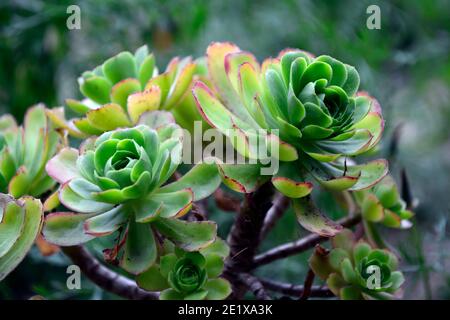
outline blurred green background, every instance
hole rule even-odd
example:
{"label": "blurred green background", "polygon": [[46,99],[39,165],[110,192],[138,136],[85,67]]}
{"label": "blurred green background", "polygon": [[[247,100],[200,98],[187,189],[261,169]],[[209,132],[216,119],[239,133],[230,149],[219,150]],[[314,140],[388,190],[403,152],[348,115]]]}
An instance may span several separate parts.
{"label": "blurred green background", "polygon": [[[362,79],[361,88],[368,91],[381,102],[386,123],[381,155],[389,159],[393,175],[398,180],[400,170],[404,168],[408,174],[414,195],[420,202],[416,212],[416,227],[408,231],[385,230],[386,235],[402,257],[402,268],[406,275],[405,297],[417,299],[450,299],[450,241],[448,221],[450,209],[449,191],[450,187],[450,54],[450,2],[446,0],[426,1],[398,0],[394,1],[358,0],[258,0],[160,0],[113,1],[79,0],[1,0],[0,8],[0,113],[11,113],[20,120],[29,105],[39,102],[52,106],[61,105],[65,98],[80,96],[76,81],[81,72],[93,67],[122,50],[133,50],[147,43],[156,55],[159,67],[163,68],[173,55],[201,56],[211,41],[231,41],[252,52],[260,59],[276,55],[284,47],[297,47],[317,54],[328,54],[357,67]],[[34,249],[21,266],[0,284],[0,299],[27,298],[36,293],[50,299],[91,299],[114,298],[83,279],[83,290],[68,292],[65,285],[67,260],[60,254],[45,259]],[[260,275],[301,284],[305,274],[307,253],[268,265],[260,270]],[[293,213],[288,213],[263,245],[263,249],[297,238],[305,233],[295,224]],[[75,3],[81,8],[81,30],[70,30],[66,27],[67,7]],[[377,4],[381,10],[381,30],[369,30],[366,26],[367,6]],[[220,234],[225,235],[233,219],[233,214],[217,211],[211,202],[210,209],[220,225]],[[329,209],[329,214],[339,217],[339,213]],[[324,195],[321,206],[327,206],[327,199]]]}

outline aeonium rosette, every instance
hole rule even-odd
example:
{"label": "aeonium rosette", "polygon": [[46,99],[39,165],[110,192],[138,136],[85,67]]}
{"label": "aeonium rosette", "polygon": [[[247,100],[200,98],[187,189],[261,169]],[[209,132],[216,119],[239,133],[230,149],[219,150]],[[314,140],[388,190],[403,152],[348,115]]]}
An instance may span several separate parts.
{"label": "aeonium rosette", "polygon": [[411,210],[407,208],[407,205],[400,195],[398,188],[392,176],[388,175],[373,187],[368,189],[359,191],[354,193],[356,200],[361,208],[362,216],[368,223],[380,223],[388,227],[405,229],[412,226],[410,219],[415,215]]}
{"label": "aeonium rosette", "polygon": [[[360,190],[370,187],[387,174],[387,163],[382,159],[359,165],[346,159],[371,151],[378,144],[384,125],[380,107],[376,100],[364,93],[358,92],[359,76],[355,68],[328,56],[315,57],[301,50],[285,50],[275,59],[266,59],[261,67],[252,54],[242,51],[235,45],[228,43],[212,43],[207,50],[208,71],[214,85],[217,96],[202,83],[197,83],[193,90],[200,112],[208,123],[229,137],[232,131],[231,141],[237,151],[249,159],[260,160],[256,165],[218,165],[225,184],[240,192],[252,192],[263,182],[271,178],[273,185],[282,193],[298,202],[296,207],[300,208],[305,205],[297,200],[310,194],[313,186],[312,181],[316,181],[325,187],[334,190]],[[322,218],[306,219],[301,209],[298,213],[300,223],[312,231],[324,230],[323,235],[333,235],[339,230],[327,227]],[[259,173],[268,157],[279,161],[279,170],[271,176],[264,176]],[[265,148],[270,151],[262,157],[259,151],[261,140],[265,141]],[[321,226],[311,224],[311,220],[322,221]],[[254,135],[261,136],[255,140]]]}
{"label": "aeonium rosette", "polygon": [[137,277],[137,282],[140,287],[148,291],[161,291],[160,300],[221,300],[226,298],[231,292],[231,287],[228,281],[220,277],[224,267],[224,260],[229,254],[229,249],[226,243],[218,237],[211,245],[197,252],[187,252],[173,246],[169,241],[165,241],[163,245],[163,252],[160,257],[159,262]]}
{"label": "aeonium rosette", "polygon": [[22,197],[17,200],[6,194],[0,193],[0,281],[4,279],[23,259],[32,246],[40,231],[43,220],[43,208],[40,200],[27,196]]}
{"label": "aeonium rosette", "polygon": [[211,222],[189,222],[178,219],[189,211],[193,202],[208,196],[219,186],[220,180],[215,166],[202,163],[198,164],[176,182],[166,183],[180,164],[182,148],[182,131],[175,123],[170,123],[171,115],[166,112],[159,111],[149,113],[141,119],[142,123],[132,128],[119,129],[102,134],[92,142],[87,141],[79,150],[68,148],[64,149],[47,164],[47,173],[61,184],[59,198],[62,204],[74,212],[57,212],[47,216],[43,233],[46,239],[61,246],[76,245],[120,230],[123,237],[113,255],[120,259],[120,265],[129,272],[137,274],[148,269],[157,260],[157,241],[154,233],[159,233],[187,251],[197,250],[214,241],[217,226]]}
{"label": "aeonium rosette", "polygon": [[58,150],[63,147],[63,139],[60,133],[53,129],[46,116],[44,106],[40,104],[32,107],[26,112],[23,126],[18,126],[12,115],[3,115],[0,119],[0,192],[8,193],[17,198],[26,195],[38,197],[54,187],[55,182],[49,177],[45,171],[46,162],[55,155]]}
{"label": "aeonium rosette", "polygon": [[354,236],[350,230],[346,229],[332,239],[333,249],[328,253],[321,252],[322,250],[316,250],[309,260],[309,264],[311,268],[318,277],[326,281],[329,288],[335,295],[344,300],[375,299],[380,300],[393,299],[398,297],[402,294],[400,288],[404,281],[404,277],[402,272],[398,271],[398,259],[392,252],[385,250],[372,248],[367,242],[361,240],[356,242]]}
{"label": "aeonium rosette", "polygon": [[164,72],[160,74],[156,66],[154,55],[149,52],[147,46],[143,46],[133,53],[126,51],[122,52],[111,58],[92,70],[84,72],[78,80],[80,90],[85,99],[81,100],[67,99],[66,105],[75,117],[67,121],[64,107],[54,108],[47,111],[49,117],[57,126],[65,129],[73,136],[80,138],[96,135],[121,127],[132,127],[138,122],[140,115],[147,111],[160,110],[171,110],[176,118],[180,118],[180,123],[188,123],[201,119],[194,105],[189,100],[187,93],[195,74],[202,73],[202,66],[198,64],[189,57],[181,59],[177,57],[171,60]]}
{"label": "aeonium rosette", "polygon": [[[56,182],[46,174],[45,167],[47,161],[54,156],[59,149],[64,145],[64,137],[52,127],[45,114],[45,108],[41,103],[28,109],[25,115],[23,124],[19,126],[11,115],[7,114],[0,117],[0,263],[0,281],[20,263],[33,244],[41,229],[44,208],[39,200],[34,198],[40,197],[53,189]],[[44,243],[40,241],[38,245]]]}

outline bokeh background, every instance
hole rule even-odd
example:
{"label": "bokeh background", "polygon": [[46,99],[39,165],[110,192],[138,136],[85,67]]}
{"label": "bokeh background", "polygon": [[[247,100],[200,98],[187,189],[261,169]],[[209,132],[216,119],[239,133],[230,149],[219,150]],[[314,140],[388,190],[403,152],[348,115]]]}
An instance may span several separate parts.
{"label": "bokeh background", "polygon": [[[415,299],[450,299],[450,228],[448,222],[450,210],[450,17],[450,2],[446,0],[421,1],[405,0],[378,1],[374,0],[189,0],[124,0],[120,1],[72,0],[1,0],[0,8],[0,113],[11,113],[20,120],[28,107],[38,102],[53,106],[61,105],[66,97],[80,97],[76,81],[81,72],[97,65],[109,57],[123,50],[133,51],[143,44],[148,44],[155,54],[161,70],[173,55],[201,56],[211,41],[231,41],[252,52],[260,59],[275,55],[285,47],[301,48],[317,55],[328,54],[357,67],[361,76],[361,86],[380,101],[386,121],[386,128],[380,153],[390,160],[392,174],[398,179],[402,168],[407,172],[415,198],[419,200],[414,227],[407,231],[384,230],[390,242],[396,247],[402,259],[402,268],[407,278],[404,297]],[[0,284],[0,299],[27,298],[37,293],[49,299],[96,299],[115,298],[83,279],[81,291],[66,290],[66,267],[69,263],[61,253],[45,258],[35,248],[22,265]],[[301,284],[305,276],[307,253],[268,265],[259,271],[260,275]],[[294,215],[289,211],[263,244],[262,249],[296,239],[306,233],[296,225]],[[70,30],[66,27],[67,7],[76,3],[81,9],[81,30]],[[381,10],[381,30],[369,30],[366,26],[367,6],[377,4]],[[210,202],[210,209],[220,226],[220,234],[226,235],[234,215],[220,211]],[[327,211],[337,218],[341,213],[334,210]],[[326,194],[321,205],[328,206]]]}

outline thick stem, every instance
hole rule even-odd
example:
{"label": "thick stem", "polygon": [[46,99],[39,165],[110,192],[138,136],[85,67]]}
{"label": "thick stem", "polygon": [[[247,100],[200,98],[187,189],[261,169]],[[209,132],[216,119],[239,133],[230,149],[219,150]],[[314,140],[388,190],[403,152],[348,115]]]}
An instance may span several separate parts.
{"label": "thick stem", "polygon": [[272,300],[270,296],[267,294],[263,285],[260,281],[259,279],[252,275],[247,273],[244,273],[240,274],[239,278],[242,282],[247,288],[249,290],[253,293],[258,300]]}
{"label": "thick stem", "polygon": [[239,199],[234,197],[227,193],[223,190],[219,188],[215,191],[214,196],[217,207],[225,211],[234,212],[238,212],[240,208],[240,201]]}
{"label": "thick stem", "polygon": [[[319,235],[315,234],[310,234],[310,235],[295,241],[278,246],[266,252],[256,256],[254,259],[253,267],[255,268],[269,263],[276,260],[300,253],[309,249],[313,248],[316,244],[321,243],[329,239],[328,237],[323,237]],[[357,214],[351,217],[347,217],[337,222],[347,228],[355,225],[359,223],[361,219],[361,215]]]}
{"label": "thick stem", "polygon": [[187,217],[188,221],[203,221],[208,219],[208,213],[206,209],[206,201],[202,200],[192,204],[192,208],[190,212]]}
{"label": "thick stem", "polygon": [[[285,283],[267,279],[260,279],[261,284],[268,290],[296,297],[302,296],[304,293],[304,289],[305,289],[303,285],[297,285],[289,283]],[[309,293],[309,297],[334,297],[334,295],[327,287],[317,286],[312,286]]]}
{"label": "thick stem", "polygon": [[300,300],[306,300],[310,297],[313,283],[315,276],[314,271],[313,273],[312,269],[309,269],[304,283],[304,290],[300,297]]}
{"label": "thick stem", "polygon": [[72,246],[70,247],[62,247],[63,252],[71,259],[74,264],[78,266],[83,273],[94,283],[103,289],[110,292],[127,299],[136,300],[158,300],[158,294],[153,292],[147,292],[138,287],[135,282],[112,271],[100,264],[98,260],[89,253],[86,249],[81,246]]}
{"label": "thick stem", "polygon": [[224,274],[232,284],[233,290],[233,298],[238,299],[242,297],[246,290],[239,279],[239,273],[246,273],[252,269],[253,259],[259,244],[261,230],[267,212],[271,206],[272,197],[274,192],[271,182],[264,184],[253,193],[247,194],[239,212],[237,215],[229,236],[227,240],[230,247],[230,254],[225,263],[225,267]]}
{"label": "thick stem", "polygon": [[289,206],[290,202],[290,199],[280,194],[274,201],[272,206],[268,212],[265,218],[260,237],[260,241],[262,241],[273,228],[278,220],[280,219]]}

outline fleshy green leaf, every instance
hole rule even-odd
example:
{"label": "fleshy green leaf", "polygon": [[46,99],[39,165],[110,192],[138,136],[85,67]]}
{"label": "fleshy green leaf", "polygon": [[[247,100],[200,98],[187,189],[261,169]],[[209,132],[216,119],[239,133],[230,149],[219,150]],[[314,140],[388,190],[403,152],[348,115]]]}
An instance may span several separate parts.
{"label": "fleshy green leaf", "polygon": [[341,264],[344,259],[346,259],[350,258],[349,252],[342,248],[339,247],[332,250],[329,255],[329,262],[331,267],[336,271],[340,271]]}
{"label": "fleshy green leaf", "polygon": [[129,78],[136,78],[137,68],[134,57],[131,53],[127,52],[122,52],[117,55],[107,60],[102,66],[102,70],[105,76],[114,84],[124,79]]}
{"label": "fleshy green leaf", "polygon": [[23,162],[29,172],[33,173],[37,171],[36,167],[39,167],[41,158],[40,155],[43,151],[43,146],[45,138],[47,126],[47,120],[44,105],[37,105],[27,110],[24,121],[24,135],[23,140],[25,152]]}
{"label": "fleshy green leaf", "polygon": [[188,172],[176,181],[160,188],[160,193],[172,192],[184,189],[189,188],[191,189],[194,195],[194,202],[205,198],[212,194],[220,185],[221,181],[216,165],[212,164],[201,163],[196,165]]}
{"label": "fleshy green leaf", "polygon": [[328,278],[327,280],[327,284],[330,290],[337,296],[339,296],[341,288],[342,288],[347,285],[346,283],[339,274],[336,273],[332,273]]}
{"label": "fleshy green leaf", "polygon": [[161,300],[183,300],[184,296],[180,293],[172,289],[167,289],[163,291],[162,291],[159,298]]}
{"label": "fleshy green leaf", "polygon": [[111,103],[112,104],[107,104],[97,109],[89,111],[86,116],[88,121],[93,127],[104,131],[108,131],[113,130],[120,127],[127,127],[131,125],[131,123],[127,115],[124,110],[121,106],[117,104]]}
{"label": "fleshy green leaf", "polygon": [[108,103],[110,99],[111,83],[106,79],[102,77],[94,76],[87,79],[82,80],[82,82],[80,86],[80,90],[82,94],[95,102],[99,104],[103,104]]}
{"label": "fleshy green leaf", "polygon": [[135,222],[132,218],[129,221],[127,236],[123,256],[120,262],[120,266],[132,274],[139,274],[149,269],[157,259],[157,251],[156,244],[153,232],[149,224],[143,224]]}
{"label": "fleshy green leaf", "polygon": [[149,111],[157,110],[159,108],[161,99],[161,93],[159,87],[154,86],[149,89],[142,92],[138,92],[128,96],[127,106],[127,110],[133,123],[136,123],[144,112]]}
{"label": "fleshy green leaf", "polygon": [[177,245],[187,251],[194,251],[202,249],[212,243],[215,239],[216,235],[217,225],[211,221],[191,222],[174,219],[158,218],[152,223],[157,229],[162,234]]}
{"label": "fleshy green leaf", "polygon": [[170,271],[173,270],[174,267],[178,259],[178,258],[175,254],[171,253],[172,254],[168,254],[161,257],[160,262],[160,271],[163,277],[166,278],[167,278]]}
{"label": "fleshy green leaf", "polygon": [[204,83],[200,82],[196,82],[192,90],[197,106],[204,119],[213,127],[217,128],[220,132],[225,132],[225,131],[233,128],[233,120],[235,117],[229,110],[225,108],[221,102],[217,99],[216,99],[211,91]]}
{"label": "fleshy green leaf", "polygon": [[49,176],[61,184],[65,183],[72,179],[80,176],[78,172],[77,165],[76,163],[78,158],[78,150],[71,148],[65,148],[60,150],[58,154],[48,161],[46,165],[46,170]]}
{"label": "fleshy green leaf", "polygon": [[262,166],[255,164],[254,165],[250,164],[243,165],[237,164],[221,164],[217,164],[219,172],[222,177],[224,184],[228,186],[232,190],[243,193],[248,193],[253,192],[256,188],[262,184],[270,178],[270,176],[261,176],[261,170]]}
{"label": "fleshy green leaf", "polygon": [[295,147],[290,144],[283,141],[276,135],[272,134],[267,136],[267,149],[271,152],[271,156],[280,159],[281,161],[285,161],[290,162],[298,159],[298,153]]}
{"label": "fleshy green leaf", "polygon": [[224,267],[224,262],[221,256],[220,256],[216,254],[212,253],[207,255],[206,256],[206,268],[207,274],[209,278],[215,278],[219,276],[221,274]]}
{"label": "fleshy green leaf", "polygon": [[354,244],[354,236],[351,230],[347,229],[344,229],[337,235],[332,239],[332,243],[334,248],[340,248],[345,250],[350,254]]}
{"label": "fleshy green leaf", "polygon": [[25,217],[22,228],[21,234],[7,253],[0,257],[0,281],[6,277],[23,259],[33,244],[40,230],[43,219],[43,210],[41,202],[39,200],[29,197],[25,197],[20,199],[23,204],[25,211]]}
{"label": "fleshy green leaf", "polygon": [[138,77],[142,87],[144,87],[151,78],[153,75],[157,74],[157,70],[155,67],[155,59],[152,53],[144,59],[140,65],[138,62],[139,72]]}
{"label": "fleshy green leaf", "polygon": [[2,203],[4,200],[8,201],[2,209],[3,216],[0,219],[0,257],[6,254],[11,248],[20,236],[22,227],[25,219],[25,215],[24,211],[21,206],[14,202],[12,198],[0,194]]}
{"label": "fleshy green leaf", "polygon": [[65,102],[66,106],[76,113],[80,115],[83,115],[91,109],[89,106],[80,101],[72,99],[66,99]]}
{"label": "fleshy green leaf", "polygon": [[[85,213],[94,213],[107,211],[114,206],[111,204],[99,202],[88,198],[83,197],[77,193],[67,184],[64,184],[60,191],[59,197],[62,204],[73,211]],[[80,188],[85,192],[89,192],[89,190],[84,189],[84,187]]]}
{"label": "fleshy green leaf", "polygon": [[136,279],[138,286],[145,290],[150,291],[161,291],[168,288],[169,286],[165,277],[162,276],[157,265],[153,265],[146,271],[138,275]]}
{"label": "fleshy green leaf", "polygon": [[310,267],[316,276],[325,281],[328,277],[333,271],[329,261],[329,256],[326,254],[322,254],[318,252],[320,251],[316,249],[311,256],[308,261]]}
{"label": "fleshy green leaf", "polygon": [[343,176],[336,178],[327,180],[323,180],[319,179],[319,183],[326,188],[330,190],[339,191],[347,190],[353,186],[358,182],[359,177],[347,176]]}
{"label": "fleshy green leaf", "polygon": [[349,286],[342,288],[339,293],[340,298],[343,300],[358,300],[362,299],[361,292],[356,287],[352,286]]}
{"label": "fleshy green leaf", "polygon": [[208,293],[206,297],[207,300],[223,300],[231,294],[231,286],[230,284],[227,280],[220,278],[216,279],[211,279],[205,284],[204,288]]}
{"label": "fleshy green leaf", "polygon": [[43,232],[44,238],[51,243],[62,246],[72,246],[81,244],[91,240],[95,237],[85,233],[83,228],[84,222],[96,214],[81,214],[69,212],[55,212],[46,216]]}
{"label": "fleshy green leaf", "polygon": [[164,107],[167,111],[175,107],[177,103],[190,86],[195,70],[195,64],[189,61],[183,68],[176,76],[173,83],[172,87],[171,87],[166,100],[164,103]]}
{"label": "fleshy green leaf", "polygon": [[343,86],[342,87],[349,97],[355,94],[359,88],[360,78],[358,73],[354,67],[347,65],[345,65],[345,66],[347,70],[347,78]]}
{"label": "fleshy green leaf", "polygon": [[209,75],[211,76],[212,80],[220,95],[232,112],[241,117],[244,112],[245,108],[241,109],[242,105],[239,100],[236,92],[228,78],[225,67],[225,57],[228,55],[240,52],[240,50],[236,45],[229,43],[212,43],[207,49],[207,62]]}
{"label": "fleshy green leaf", "polygon": [[272,182],[276,189],[286,196],[290,198],[299,198],[307,196],[311,193],[313,187],[312,183],[308,182],[297,182],[288,178],[284,177],[273,177]]}
{"label": "fleshy green leaf", "polygon": [[309,197],[304,197],[306,198],[293,199],[293,207],[296,213],[298,222],[306,229],[314,233],[327,237],[331,237],[337,234],[342,230],[342,226],[336,223],[325,216],[320,212],[318,208],[314,205]]}
{"label": "fleshy green leaf", "polygon": [[184,300],[202,300],[207,296],[208,292],[205,290],[198,290],[200,291],[196,291],[185,296],[184,295]]}
{"label": "fleshy green leaf", "polygon": [[325,79],[329,82],[331,79],[333,73],[332,69],[328,64],[321,61],[315,61],[308,66],[302,76],[300,84],[300,87],[304,87],[307,83],[313,82],[319,79]]}
{"label": "fleshy green leaf", "polygon": [[353,251],[353,258],[356,266],[357,265],[358,265],[363,258],[367,256],[370,252],[371,248],[369,244],[365,242],[361,241],[362,242],[357,243],[354,248]]}
{"label": "fleshy green leaf", "polygon": [[341,272],[342,275],[344,280],[348,283],[357,283],[357,280],[355,271],[353,268],[353,266],[349,258],[344,258],[340,264]]}
{"label": "fleshy green leaf", "polygon": [[372,222],[377,222],[382,220],[384,216],[384,209],[375,195],[371,194],[367,194],[365,198],[362,205],[362,213],[365,219]]}
{"label": "fleshy green leaf", "polygon": [[225,241],[218,237],[217,237],[215,241],[213,243],[206,247],[201,250],[201,253],[206,256],[209,254],[216,254],[225,259],[229,254],[230,249]]}
{"label": "fleshy green leaf", "polygon": [[388,164],[386,160],[375,160],[365,164],[350,166],[348,170],[350,175],[353,175],[355,171],[360,171],[361,175],[358,180],[358,182],[352,186],[349,190],[359,190],[368,188],[372,186],[378,182],[385,177],[388,172]]}
{"label": "fleshy green leaf", "polygon": [[135,209],[136,213],[136,220],[139,222],[147,222],[156,218],[156,216],[164,218],[177,218],[182,216],[188,212],[192,206],[193,196],[191,189],[183,189],[181,190],[168,193],[163,193],[158,190],[158,192],[150,194],[147,198],[140,202]]}
{"label": "fleshy green leaf", "polygon": [[127,101],[129,96],[141,90],[141,86],[138,80],[134,79],[126,79],[119,82],[112,87],[111,92],[111,102],[116,103],[125,108],[127,107]]}
{"label": "fleshy green leaf", "polygon": [[9,183],[8,188],[9,194],[16,198],[20,197],[28,193],[28,190],[31,184],[29,172],[25,166],[21,166],[17,171],[15,176],[13,177]]}
{"label": "fleshy green leaf", "polygon": [[84,224],[85,233],[96,236],[102,236],[110,234],[117,230],[126,222],[128,218],[127,214],[121,206],[117,206],[109,211],[100,214],[88,219]]}

